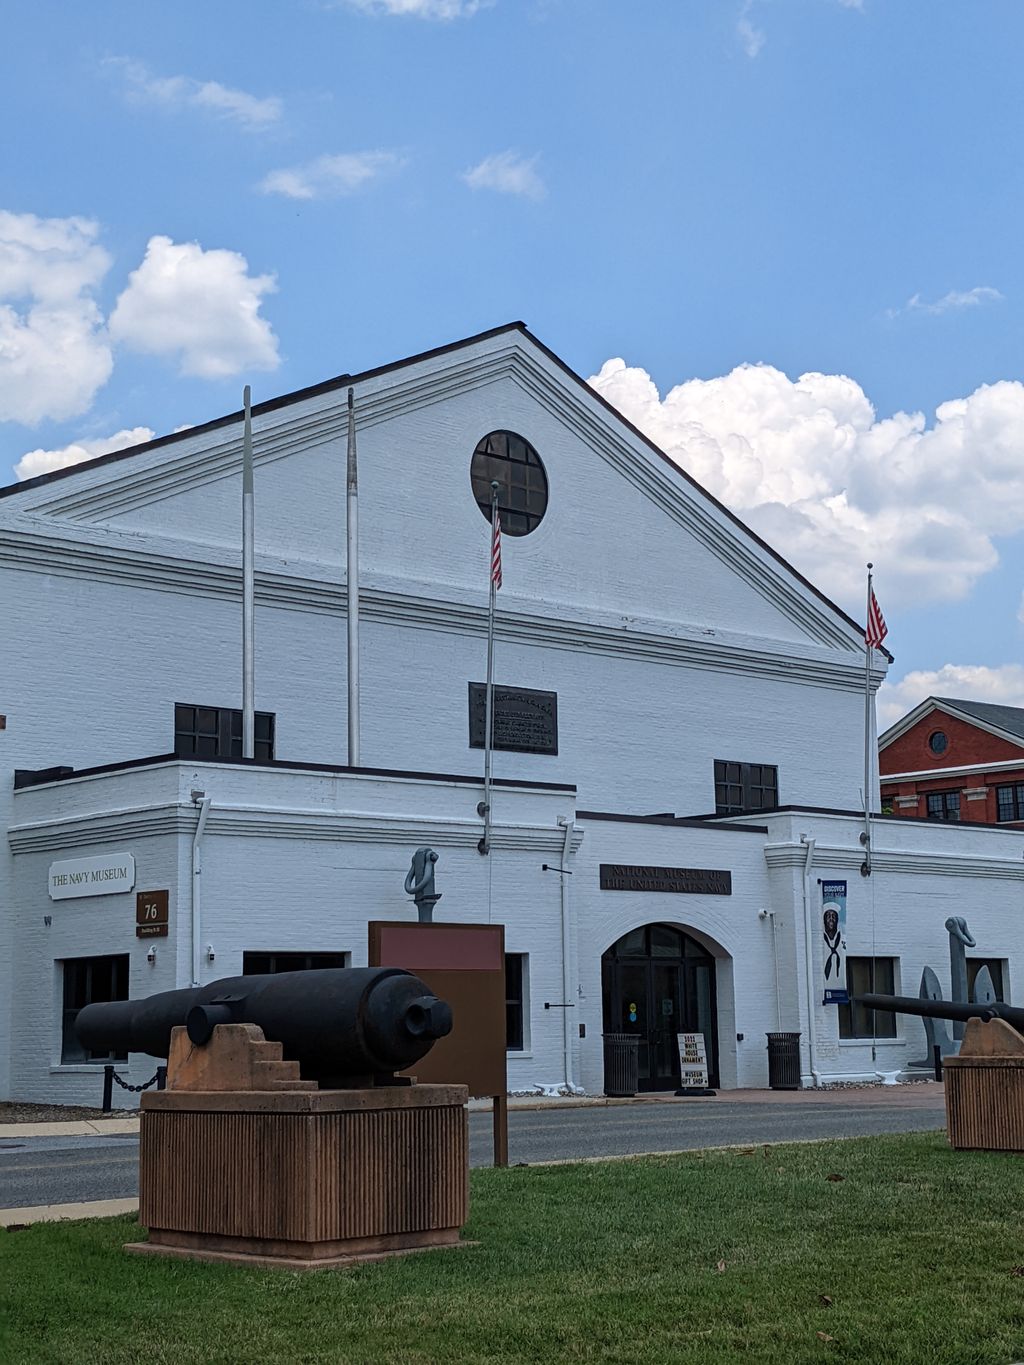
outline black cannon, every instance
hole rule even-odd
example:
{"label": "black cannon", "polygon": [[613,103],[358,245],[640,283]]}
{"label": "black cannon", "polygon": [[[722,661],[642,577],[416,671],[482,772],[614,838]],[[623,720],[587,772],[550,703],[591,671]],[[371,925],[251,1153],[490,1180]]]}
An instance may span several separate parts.
{"label": "black cannon", "polygon": [[304,1079],[317,1081],[321,1087],[348,1087],[386,1078],[420,1060],[438,1039],[452,1031],[452,1011],[416,976],[396,968],[335,968],[225,978],[202,987],[162,992],[140,1000],[87,1005],[78,1014],[74,1029],[88,1050],[145,1053],[161,1059],[169,1055],[172,1028],[184,1025],[193,1044],[205,1045],[218,1023],[249,1023],[259,1026],[267,1039],[282,1043],[284,1060],[298,1061]]}
{"label": "black cannon", "polygon": [[1024,1034],[1024,1009],[993,1001],[977,1004],[920,998],[868,993],[856,997],[855,1003],[869,1009],[956,1021],[965,1021],[976,1018],[986,1021],[1000,1018]]}

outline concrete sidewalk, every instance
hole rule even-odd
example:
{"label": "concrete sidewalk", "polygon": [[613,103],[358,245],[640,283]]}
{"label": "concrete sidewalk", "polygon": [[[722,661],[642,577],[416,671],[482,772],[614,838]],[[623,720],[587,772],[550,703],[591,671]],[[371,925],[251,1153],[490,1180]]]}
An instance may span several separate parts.
{"label": "concrete sidewalk", "polygon": [[[677,1097],[670,1092],[640,1094],[634,1097],[509,1095],[509,1110],[545,1111],[580,1108],[659,1104],[684,1105],[698,1103],[719,1103],[732,1105],[785,1104],[846,1104],[854,1100],[865,1105],[901,1103],[909,1107],[931,1107],[942,1090],[933,1080],[892,1086],[876,1085],[816,1090],[720,1090],[714,1100],[705,1096]],[[0,1124],[0,1141],[20,1140],[36,1137],[125,1135],[138,1133],[139,1117],[135,1114],[124,1118],[46,1122],[27,1121]],[[493,1103],[488,1099],[476,1099],[469,1102],[470,1112],[490,1111]]]}
{"label": "concrete sidewalk", "polygon": [[131,1199],[93,1201],[60,1205],[45,1205],[5,1209],[0,1209],[0,1228],[17,1228],[35,1223],[98,1218],[137,1213],[139,1206],[138,1198]]}
{"label": "concrete sidewalk", "polygon": [[112,1136],[138,1133],[139,1119],[137,1115],[121,1119],[85,1120],[70,1120],[51,1122],[25,1121],[0,1124],[0,1140],[21,1140],[34,1137],[85,1136]]}

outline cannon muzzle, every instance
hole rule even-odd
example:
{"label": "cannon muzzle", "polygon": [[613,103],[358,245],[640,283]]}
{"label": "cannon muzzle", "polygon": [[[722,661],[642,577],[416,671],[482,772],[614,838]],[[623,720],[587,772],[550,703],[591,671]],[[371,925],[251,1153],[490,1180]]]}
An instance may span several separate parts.
{"label": "cannon muzzle", "polygon": [[856,997],[855,1003],[870,1009],[963,1022],[975,1017],[985,1021],[998,1018],[1003,1020],[1024,1034],[1024,1010],[997,1002],[974,1004],[919,998],[868,993]]}
{"label": "cannon muzzle", "polygon": [[421,1059],[438,1039],[452,1031],[452,1011],[417,976],[396,968],[334,968],[226,978],[201,987],[159,993],[140,1000],[92,1004],[81,1009],[74,1026],[79,1039],[90,1051],[141,1052],[160,1058],[168,1057],[172,1029],[184,1025],[193,1044],[205,1045],[218,1023],[250,1023],[259,1026],[268,1040],[281,1042],[284,1059],[299,1061],[302,1077],[330,1086],[365,1082],[365,1078],[403,1070]]}

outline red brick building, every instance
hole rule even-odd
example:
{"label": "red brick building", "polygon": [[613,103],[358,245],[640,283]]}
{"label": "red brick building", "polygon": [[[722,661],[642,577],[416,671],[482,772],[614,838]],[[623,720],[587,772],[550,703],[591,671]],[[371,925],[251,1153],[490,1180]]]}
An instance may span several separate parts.
{"label": "red brick building", "polygon": [[899,816],[955,821],[1024,826],[1024,708],[930,696],[879,738],[879,766],[883,809]]}

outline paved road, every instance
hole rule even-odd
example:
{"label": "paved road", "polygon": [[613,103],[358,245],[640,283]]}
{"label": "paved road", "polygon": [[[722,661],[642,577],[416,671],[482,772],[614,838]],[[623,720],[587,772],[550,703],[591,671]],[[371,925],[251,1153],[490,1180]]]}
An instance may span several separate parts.
{"label": "paved road", "polygon": [[[722,1098],[671,1104],[656,1103],[543,1111],[513,1110],[510,1116],[510,1160],[517,1163],[688,1149],[720,1145],[758,1143],[936,1129],[945,1125],[942,1091],[936,1086],[934,1103],[877,1102],[865,1104],[854,1098],[822,1103],[732,1101]],[[132,1197],[137,1193],[138,1142],[134,1136],[0,1139],[0,1208]],[[476,1111],[470,1115],[472,1165],[490,1165],[491,1116]]]}

